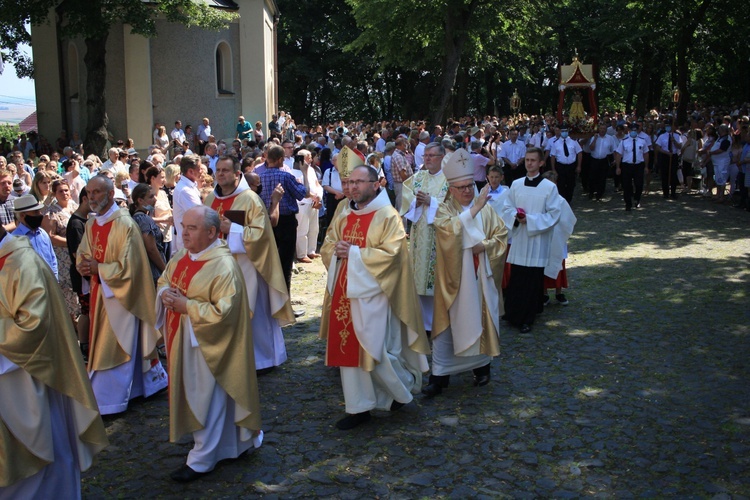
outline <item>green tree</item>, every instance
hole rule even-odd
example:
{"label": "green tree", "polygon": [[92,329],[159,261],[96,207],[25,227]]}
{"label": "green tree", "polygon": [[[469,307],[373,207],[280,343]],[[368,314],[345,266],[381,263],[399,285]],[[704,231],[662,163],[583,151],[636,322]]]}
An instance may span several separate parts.
{"label": "green tree", "polygon": [[[156,19],[162,16],[171,22],[214,30],[225,28],[235,15],[192,0],[162,0],[154,2],[145,2],[141,0],[0,0],[0,51],[16,58],[20,43],[31,44],[31,37],[24,27],[29,24],[33,26],[51,22],[58,23],[58,31],[65,37],[82,37],[86,47],[84,62],[86,67],[87,127],[85,134],[85,148],[89,151],[101,151],[107,140],[108,119],[105,106],[106,72],[106,43],[111,27],[122,23],[132,26],[131,33],[151,37],[156,35]],[[32,75],[33,71],[29,59],[17,58],[13,62],[19,75]]]}

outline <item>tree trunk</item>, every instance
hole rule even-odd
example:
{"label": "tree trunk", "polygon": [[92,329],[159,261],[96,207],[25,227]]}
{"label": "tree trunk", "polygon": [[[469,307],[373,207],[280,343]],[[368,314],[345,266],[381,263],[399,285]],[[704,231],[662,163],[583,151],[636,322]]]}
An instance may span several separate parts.
{"label": "tree trunk", "polygon": [[633,99],[635,94],[637,83],[637,77],[638,73],[637,69],[634,65],[631,75],[630,84],[629,84],[626,98],[624,111],[626,114],[629,113],[632,108],[633,103]]}
{"label": "tree trunk", "polygon": [[644,116],[646,111],[649,96],[651,72],[650,71],[651,60],[646,57],[645,56],[639,73],[638,91],[636,105],[636,114],[639,116]]}
{"label": "tree trunk", "polygon": [[108,139],[108,133],[107,128],[109,123],[106,111],[106,43],[109,35],[105,33],[99,37],[85,39],[86,53],[84,58],[87,74],[86,90],[87,124],[84,148],[87,153],[93,153],[106,158],[105,146]]}
{"label": "tree trunk", "polygon": [[431,124],[442,124],[451,96],[462,54],[463,48],[468,37],[469,23],[478,4],[478,0],[472,0],[467,6],[460,0],[453,0],[446,3],[444,10],[444,52],[440,76],[432,104]]}

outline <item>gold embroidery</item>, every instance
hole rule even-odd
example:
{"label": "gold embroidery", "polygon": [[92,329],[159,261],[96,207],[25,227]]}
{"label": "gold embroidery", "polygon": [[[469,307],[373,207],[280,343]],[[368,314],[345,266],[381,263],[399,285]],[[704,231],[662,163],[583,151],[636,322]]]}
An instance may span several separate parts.
{"label": "gold embroidery", "polygon": [[104,250],[103,246],[99,240],[100,236],[100,232],[95,232],[95,238],[93,243],[94,257],[95,260],[100,262],[103,260],[103,256]]}
{"label": "gold embroidery", "polygon": [[365,236],[363,232],[359,230],[360,228],[360,219],[358,218],[351,228],[344,233],[343,237],[344,241],[346,241],[356,246],[362,247],[365,240]]}
{"label": "gold embroidery", "polygon": [[[346,274],[339,281],[339,285],[341,290],[341,294],[339,299],[338,306],[334,311],[338,321],[339,321],[343,324],[343,328],[338,333],[341,339],[340,346],[340,350],[343,355],[345,353],[344,348],[347,343],[347,339],[350,333],[349,331],[352,323],[351,314],[351,308],[350,301],[346,296],[348,277]],[[344,270],[340,270],[340,272],[347,272]]]}
{"label": "gold embroidery", "polygon": [[184,266],[182,272],[177,278],[175,285],[178,289],[183,295],[187,295],[186,291],[189,283],[186,283],[186,279],[188,270],[188,266]]}

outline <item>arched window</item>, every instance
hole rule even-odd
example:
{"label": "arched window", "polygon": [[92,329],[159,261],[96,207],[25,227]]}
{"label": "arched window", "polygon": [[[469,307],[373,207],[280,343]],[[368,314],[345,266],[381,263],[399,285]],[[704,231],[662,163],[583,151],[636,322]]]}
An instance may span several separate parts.
{"label": "arched window", "polygon": [[215,55],[216,77],[216,86],[218,95],[229,95],[233,94],[233,75],[232,70],[233,68],[231,50],[228,43],[222,41],[217,44]]}

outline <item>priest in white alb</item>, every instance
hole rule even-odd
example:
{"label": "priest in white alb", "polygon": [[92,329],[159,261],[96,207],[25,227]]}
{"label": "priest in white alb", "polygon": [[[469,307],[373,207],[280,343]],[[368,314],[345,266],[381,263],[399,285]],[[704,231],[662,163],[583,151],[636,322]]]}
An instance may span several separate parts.
{"label": "priest in white alb", "polygon": [[474,386],[486,386],[490,380],[490,364],[493,357],[499,355],[499,319],[502,312],[502,294],[501,287],[505,252],[507,244],[507,230],[504,223],[488,203],[490,186],[486,184],[475,198],[474,168],[471,156],[463,149],[459,149],[445,162],[443,169],[450,187],[448,195],[438,209],[434,222],[437,244],[437,259],[435,275],[435,310],[432,336],[433,342],[432,371],[429,382],[421,391],[428,397],[437,396],[447,386],[451,375],[472,370]]}
{"label": "priest in white alb", "polygon": [[321,321],[321,337],[327,340],[326,365],[340,367],[347,416],[336,422],[337,429],[348,430],[370,420],[370,411],[375,409],[393,411],[412,401],[414,393],[420,391],[422,372],[428,368],[425,354],[429,353],[429,344],[425,333],[408,254],[407,243],[400,216],[392,206],[385,190],[379,187],[378,173],[370,166],[350,167],[361,159],[343,148],[338,158],[338,168],[348,180],[350,200],[347,209],[338,210],[329,227],[321,252],[323,261],[329,271]]}
{"label": "priest in white alb", "polygon": [[194,446],[187,456],[186,463],[171,473],[169,477],[178,482],[192,481],[212,471],[219,461],[236,458],[252,447],[259,447],[262,442],[260,407],[253,351],[253,335],[246,289],[241,269],[224,241],[219,238],[221,222],[217,212],[205,206],[197,206],[184,213],[182,235],[184,248],[171,259],[157,284],[157,325],[165,333],[170,377],[170,441],[175,442],[185,434],[192,433]]}
{"label": "priest in white alb", "polygon": [[[222,220],[221,237],[226,240],[229,248],[243,272],[252,319],[255,365],[260,375],[282,364],[288,358],[281,327],[290,324],[295,321],[269,217],[264,204],[260,197],[250,189],[240,169],[240,163],[234,158],[225,155],[217,161],[215,167],[216,189],[206,197],[204,204],[217,211]],[[225,215],[238,216],[234,222]]]}
{"label": "priest in white alb", "polygon": [[404,218],[412,222],[410,233],[410,253],[416,286],[426,332],[431,331],[434,311],[434,292],[436,251],[435,232],[433,224],[438,207],[448,193],[448,183],[442,169],[441,163],[445,155],[445,149],[440,143],[429,143],[424,148],[424,167],[403,182],[401,213]]}
{"label": "priest in white alb", "polygon": [[11,236],[0,226],[0,499],[14,499],[81,498],[81,471],[89,468],[95,455],[107,445],[107,437],[87,375],[61,290],[49,267],[30,245],[28,238]]}
{"label": "priest in white alb", "polygon": [[121,209],[114,202],[114,184],[107,177],[97,175],[90,180],[87,187],[90,209],[97,215],[87,221],[85,233],[77,253],[77,268],[81,276],[91,276],[90,307],[89,376],[102,416],[126,411],[129,400],[139,396],[148,397],[167,387],[167,375],[158,358],[156,347],[160,342],[161,337],[155,328],[154,303],[155,291],[148,258],[139,227],[125,208]]}

